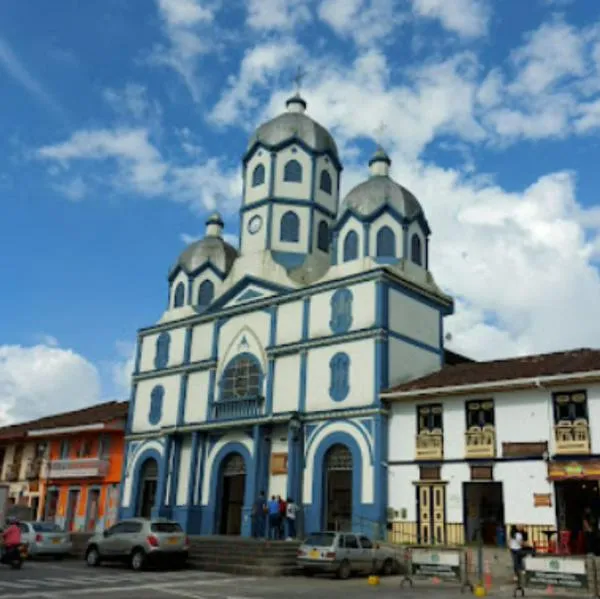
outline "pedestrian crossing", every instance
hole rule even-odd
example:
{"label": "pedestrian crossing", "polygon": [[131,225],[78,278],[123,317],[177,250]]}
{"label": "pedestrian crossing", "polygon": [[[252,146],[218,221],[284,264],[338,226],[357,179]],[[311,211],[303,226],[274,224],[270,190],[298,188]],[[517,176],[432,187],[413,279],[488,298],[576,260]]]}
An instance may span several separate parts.
{"label": "pedestrian crossing", "polygon": [[58,571],[54,572],[47,569],[36,569],[34,564],[28,562],[23,570],[18,572],[18,576],[12,576],[8,578],[0,577],[0,597],[4,598],[8,595],[24,598],[39,596],[42,592],[46,596],[49,592],[56,591],[66,594],[76,594],[87,589],[101,589],[107,591],[112,588],[121,589],[169,585],[225,583],[232,580],[227,575],[216,573],[183,571],[173,572],[150,572],[136,573],[125,571],[108,570],[98,569],[85,574],[74,573],[69,575],[67,567],[63,569],[64,574]]}

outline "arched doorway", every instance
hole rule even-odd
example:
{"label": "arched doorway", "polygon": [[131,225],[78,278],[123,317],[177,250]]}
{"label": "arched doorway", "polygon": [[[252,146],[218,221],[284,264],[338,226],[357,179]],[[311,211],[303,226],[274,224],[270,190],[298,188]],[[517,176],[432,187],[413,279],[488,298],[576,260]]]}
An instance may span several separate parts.
{"label": "arched doorway", "polygon": [[146,518],[150,518],[155,503],[158,481],[158,464],[155,459],[149,458],[144,463],[140,471],[140,475],[138,485],[139,492],[138,499],[138,503],[136,511],[136,516]]}
{"label": "arched doorway", "polygon": [[324,459],[325,489],[325,502],[324,506],[325,514],[324,521],[326,530],[352,531],[352,512],[353,496],[352,492],[353,464],[352,454],[346,445],[335,444],[327,452]]}
{"label": "arched doorway", "polygon": [[246,473],[246,465],[243,457],[238,453],[232,453],[224,459],[221,467],[220,486],[221,491],[220,496],[220,513],[218,533],[222,535],[240,535],[242,524],[242,512],[244,504]]}

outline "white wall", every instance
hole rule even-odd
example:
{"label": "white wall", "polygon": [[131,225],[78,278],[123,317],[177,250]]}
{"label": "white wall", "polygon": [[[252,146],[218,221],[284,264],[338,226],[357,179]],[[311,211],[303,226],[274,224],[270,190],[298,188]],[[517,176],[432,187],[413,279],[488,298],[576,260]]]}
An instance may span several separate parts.
{"label": "white wall", "polygon": [[390,387],[425,375],[438,370],[441,365],[441,356],[435,353],[410,344],[400,339],[388,336],[389,373],[388,374]]}
{"label": "white wall", "polygon": [[[243,199],[243,203],[246,204],[264,199],[268,197],[269,185],[271,175],[270,171],[271,167],[270,151],[258,149],[247,164],[246,171],[245,197]],[[255,167],[259,164],[263,164],[265,171],[264,183],[256,187],[252,187],[252,177]]]}
{"label": "white wall", "polygon": [[440,326],[439,311],[394,289],[389,289],[389,323],[390,329],[433,347],[440,348]]}
{"label": "white wall", "polygon": [[[348,286],[353,296],[352,305],[352,320],[350,331],[367,328],[373,326],[375,322],[375,293],[376,285],[375,281],[371,281]],[[331,313],[331,299],[337,289],[315,294],[310,300],[310,311],[309,333],[312,338],[333,335],[330,327]]]}
{"label": "white wall", "polygon": [[139,443],[134,450],[128,453],[125,458],[127,461],[126,466],[125,477],[122,483],[123,492],[121,502],[121,507],[129,507],[131,503],[132,493],[133,474],[137,463],[146,450],[155,449],[162,458],[164,451],[164,446],[157,438]]}
{"label": "white wall", "polygon": [[303,309],[303,303],[301,299],[297,301],[290,302],[279,305],[277,316],[277,328],[276,341],[278,345],[296,342],[301,339],[302,331]]}
{"label": "white wall", "polygon": [[[351,342],[308,350],[307,359],[307,396],[306,405],[307,411],[313,411],[346,408],[369,405],[373,404],[374,400],[375,352],[373,338]],[[350,357],[349,376],[349,393],[346,399],[340,402],[335,401],[329,396],[330,380],[330,359],[338,352],[345,352]]]}
{"label": "white wall", "polygon": [[416,407],[414,402],[395,402],[390,405],[388,445],[388,461],[407,461],[415,459],[415,450],[417,423],[416,414]]}
{"label": "white wall", "polygon": [[[270,462],[269,464],[269,478],[268,497],[280,495],[282,498],[286,499],[287,495],[287,474],[282,474],[274,475],[270,473]],[[275,426],[271,436],[271,453],[288,453],[287,428],[284,426]]]}
{"label": "white wall", "polygon": [[389,474],[388,485],[388,507],[398,511],[406,509],[406,521],[413,522],[417,520],[416,509],[416,492],[414,482],[419,480],[419,467],[416,465],[390,465],[388,469]]}
{"label": "white wall", "polygon": [[300,374],[300,353],[290,356],[277,358],[275,362],[275,370],[273,394],[273,412],[288,412],[298,410],[299,404]]}
{"label": "white wall", "polygon": [[463,482],[470,482],[471,474],[469,464],[464,463],[443,464],[441,475],[443,480],[447,481],[446,496],[446,519],[448,523],[458,523],[463,522],[464,516],[464,503]]}
{"label": "white wall", "polygon": [[[268,216],[268,207],[264,205],[245,212],[242,216],[242,225],[243,229],[241,253],[246,255],[263,251],[267,246]],[[248,230],[248,223],[255,215],[259,215],[262,219],[262,225],[259,231],[252,235]]]}
{"label": "white wall", "polygon": [[176,505],[187,505],[187,496],[189,485],[190,469],[192,458],[192,444],[191,435],[187,435],[183,440],[180,455],[178,482],[176,497]]}
{"label": "white wall", "polygon": [[211,357],[214,331],[214,327],[213,323],[206,323],[194,326],[192,333],[192,337],[190,357],[191,362],[195,362],[210,359]]}
{"label": "white wall", "polygon": [[407,232],[408,239],[407,244],[408,255],[404,257],[408,260],[411,260],[412,256],[411,247],[412,237],[414,233],[418,234],[421,240],[421,267],[424,268],[426,261],[426,238],[423,232],[419,223],[415,221],[416,222],[411,223]]}
{"label": "white wall", "polygon": [[208,404],[210,370],[191,372],[188,378],[186,401],[184,416],[185,423],[188,424],[202,422],[206,421],[206,416]]}
{"label": "white wall", "polygon": [[596,454],[600,453],[600,385],[591,385],[587,387],[588,403],[588,410],[590,429],[591,453]]}
{"label": "white wall", "polygon": [[[168,330],[170,336],[169,357],[167,367],[179,366],[183,363],[185,344],[186,331],[185,326]],[[155,371],[154,363],[156,352],[156,342],[160,333],[148,334],[142,338],[142,344],[140,362],[140,372]]]}
{"label": "white wall", "polygon": [[[314,195],[316,202],[333,212],[336,212],[338,203],[337,190],[338,182],[337,184],[338,175],[330,159],[324,155],[317,158],[315,177],[315,193]],[[332,193],[330,194],[320,190],[320,178],[322,170],[327,170],[331,176],[332,184]]]}
{"label": "white wall", "polygon": [[[154,431],[166,426],[175,426],[177,419],[181,374],[171,375],[172,376],[157,377],[152,379],[142,380],[138,382],[135,400],[135,404],[134,413],[132,421],[132,432],[139,432]],[[150,405],[150,397],[152,389],[159,384],[163,386],[165,391],[163,399],[162,414],[162,419],[155,425],[151,425],[148,420]]]}

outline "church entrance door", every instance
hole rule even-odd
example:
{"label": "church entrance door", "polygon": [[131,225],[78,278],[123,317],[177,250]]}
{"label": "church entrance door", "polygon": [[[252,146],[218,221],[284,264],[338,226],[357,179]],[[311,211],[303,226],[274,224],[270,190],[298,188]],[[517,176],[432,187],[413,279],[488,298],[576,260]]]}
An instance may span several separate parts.
{"label": "church entrance door", "polygon": [[329,449],[325,457],[325,508],[325,529],[329,531],[352,531],[352,507],[353,501],[352,490],[353,462],[351,453],[347,447],[338,443]]}
{"label": "church entrance door", "polygon": [[219,534],[224,535],[240,535],[242,524],[242,513],[244,502],[246,475],[246,468],[244,460],[240,454],[235,453],[229,455],[223,462],[221,476],[221,481]]}
{"label": "church entrance door", "polygon": [[158,465],[155,459],[148,459],[142,466],[140,480],[140,492],[136,512],[136,516],[144,518],[150,518],[155,503],[158,481]]}

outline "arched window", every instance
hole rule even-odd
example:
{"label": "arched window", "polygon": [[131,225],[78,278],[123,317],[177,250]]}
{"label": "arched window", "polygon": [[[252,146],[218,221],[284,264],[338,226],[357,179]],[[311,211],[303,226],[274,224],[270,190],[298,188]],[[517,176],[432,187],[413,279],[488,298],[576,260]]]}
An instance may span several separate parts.
{"label": "arched window", "polygon": [[265,169],[264,165],[260,164],[254,168],[252,175],[252,187],[255,187],[261,185],[265,182]]}
{"label": "arched window", "polygon": [[387,226],[383,226],[378,230],[376,241],[376,253],[377,257],[396,257],[395,235],[391,228]]}
{"label": "arched window", "polygon": [[349,289],[343,288],[339,288],[333,294],[330,303],[331,310],[330,327],[333,333],[340,334],[347,332],[350,328],[352,324],[352,312],[353,294]]}
{"label": "arched window", "polygon": [[185,295],[185,286],[183,282],[177,284],[174,294],[173,306],[176,308],[182,307],[184,305]]}
{"label": "arched window", "polygon": [[165,391],[163,385],[157,385],[152,390],[150,396],[150,402],[148,418],[150,424],[155,425],[159,423],[162,418],[163,404],[164,395]]}
{"label": "arched window", "polygon": [[214,295],[214,284],[209,280],[205,280],[200,284],[198,292],[198,306],[204,308],[209,306],[213,299]]}
{"label": "arched window", "polygon": [[344,240],[343,247],[343,261],[345,262],[359,258],[358,257],[358,234],[354,231],[350,231],[346,236]]}
{"label": "arched window", "polygon": [[155,356],[154,365],[156,369],[161,369],[167,367],[169,361],[169,357],[170,343],[171,339],[168,332],[161,332],[156,341],[156,349]]}
{"label": "arched window", "polygon": [[296,213],[292,211],[285,212],[281,218],[280,231],[280,241],[285,242],[299,242],[299,219]]}
{"label": "arched window", "polygon": [[242,354],[232,359],[223,372],[220,383],[221,391],[221,401],[232,401],[259,397],[261,393],[262,381],[262,372],[259,364],[255,357],[249,354]]}
{"label": "arched window", "polygon": [[330,384],[329,393],[331,398],[335,401],[343,401],[349,395],[349,373],[350,359],[348,355],[342,352],[334,354],[330,361]]}
{"label": "arched window", "polygon": [[319,250],[326,252],[329,250],[329,228],[326,221],[322,220],[319,224],[318,228],[317,241],[317,246]]}
{"label": "arched window", "polygon": [[422,265],[422,247],[421,240],[418,234],[412,234],[411,243],[411,261],[420,266]]}
{"label": "arched window", "polygon": [[326,193],[331,194],[332,190],[332,181],[330,173],[326,170],[322,170],[320,176],[320,189]]}
{"label": "arched window", "polygon": [[289,182],[295,182],[299,183],[302,182],[302,166],[297,160],[293,159],[286,163],[284,170],[284,181]]}

